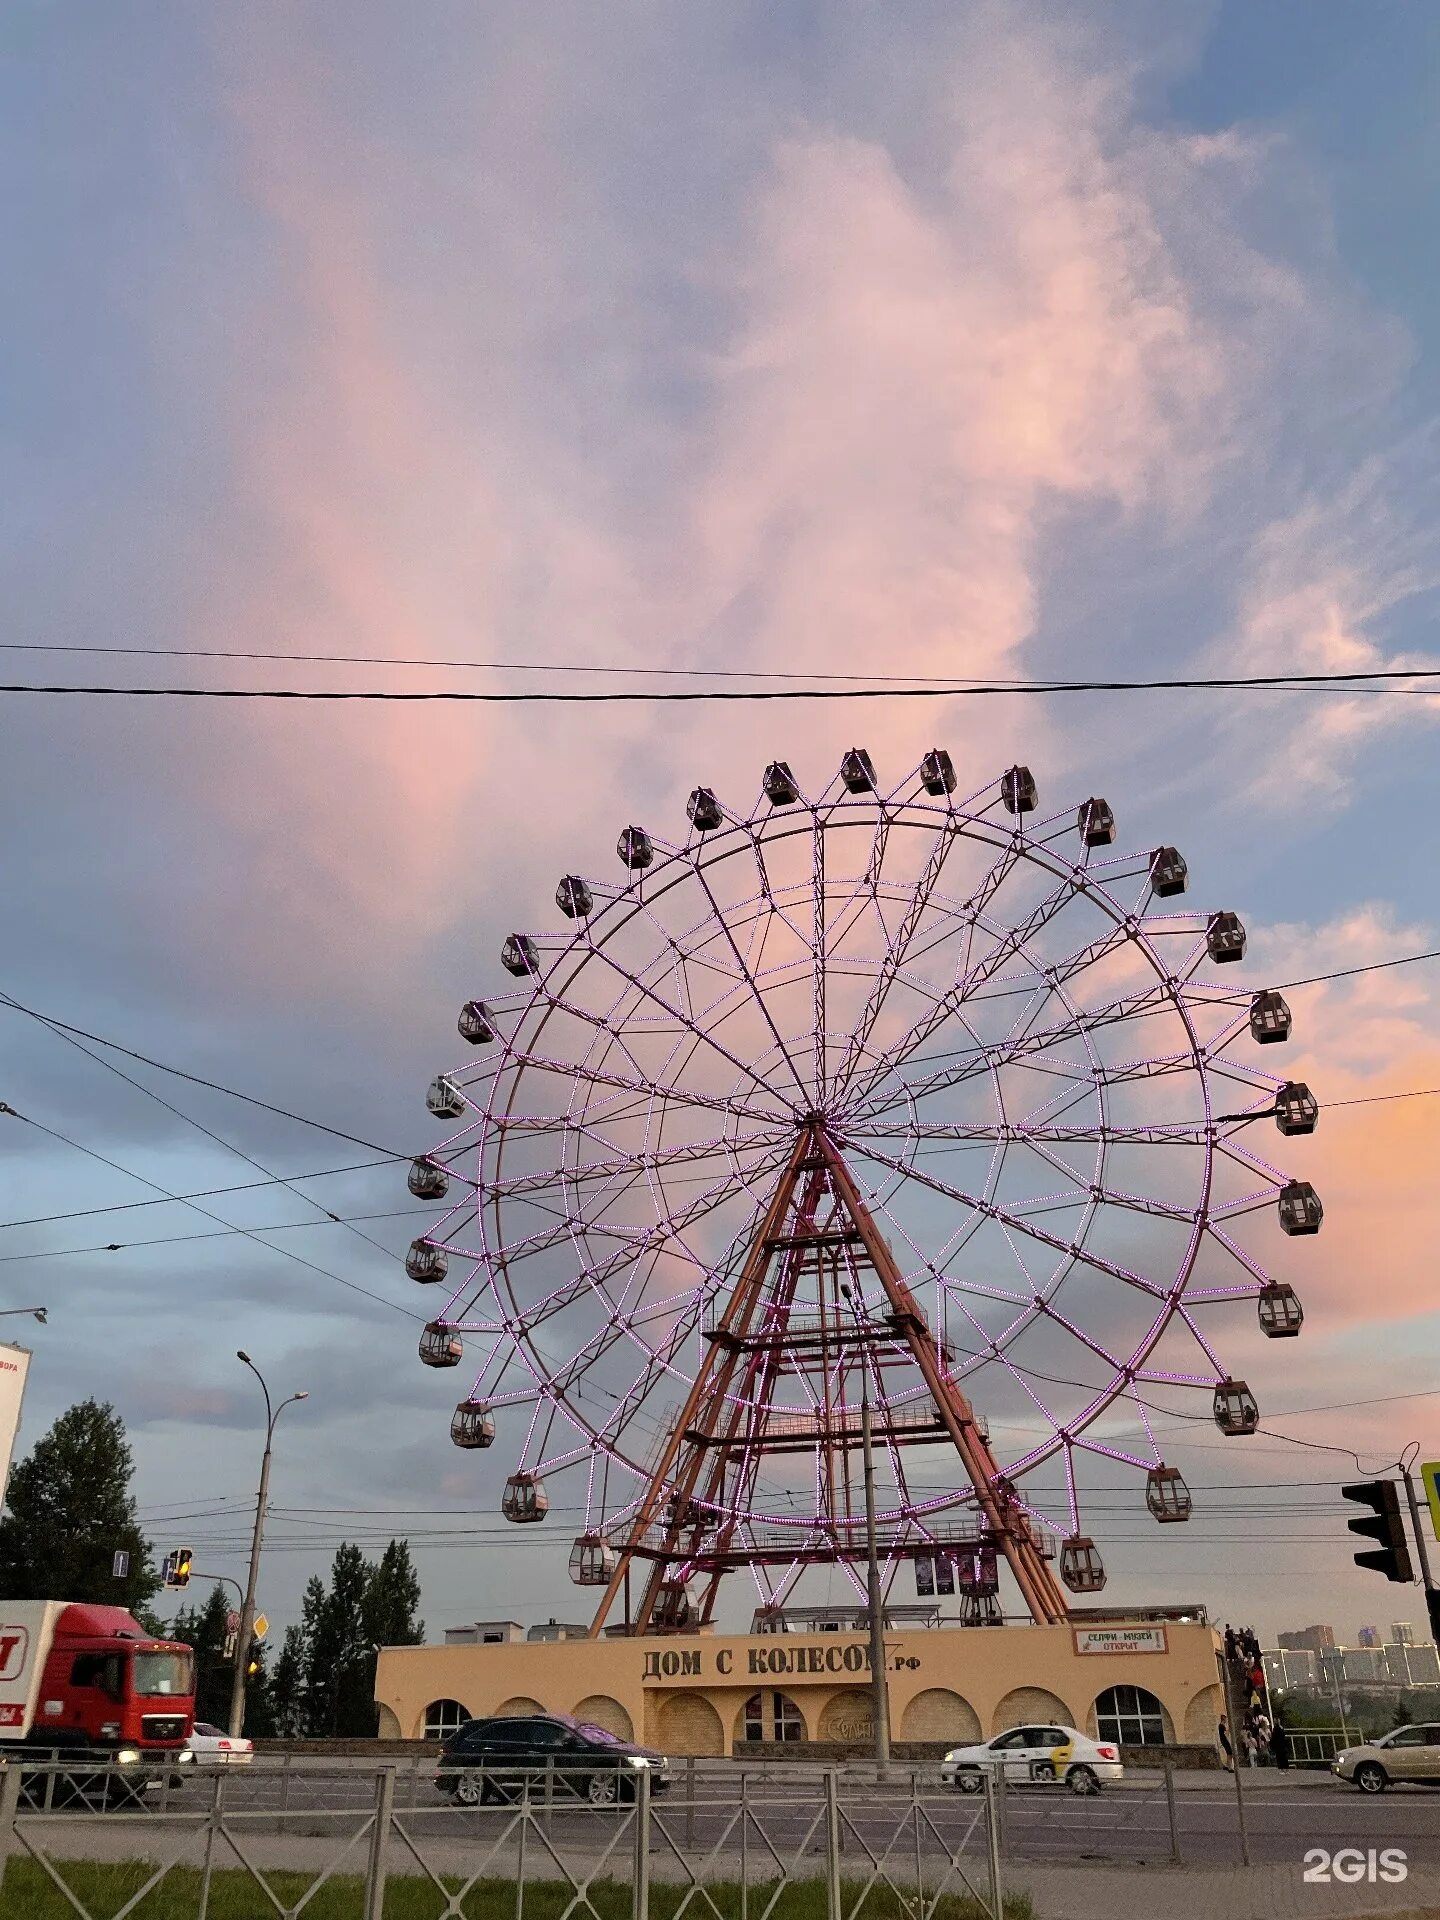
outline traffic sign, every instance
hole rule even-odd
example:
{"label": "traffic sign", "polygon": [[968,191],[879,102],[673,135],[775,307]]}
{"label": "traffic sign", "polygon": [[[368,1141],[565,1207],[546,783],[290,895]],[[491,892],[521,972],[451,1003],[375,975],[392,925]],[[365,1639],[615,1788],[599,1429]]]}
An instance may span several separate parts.
{"label": "traffic sign", "polygon": [[1438,1540],[1440,1540],[1440,1460],[1421,1464],[1420,1472],[1429,1507],[1433,1529]]}
{"label": "traffic sign", "polygon": [[130,1556],[128,1550],[116,1550],[113,1555],[112,1564],[112,1577],[118,1580],[125,1580],[128,1576]]}
{"label": "traffic sign", "polygon": [[239,1612],[233,1609],[226,1614],[226,1626],[227,1634],[233,1636],[238,1634],[241,1622],[241,1616]]}
{"label": "traffic sign", "polygon": [[255,1616],[252,1627],[253,1638],[257,1641],[263,1640],[268,1632],[268,1618],[262,1612]]}

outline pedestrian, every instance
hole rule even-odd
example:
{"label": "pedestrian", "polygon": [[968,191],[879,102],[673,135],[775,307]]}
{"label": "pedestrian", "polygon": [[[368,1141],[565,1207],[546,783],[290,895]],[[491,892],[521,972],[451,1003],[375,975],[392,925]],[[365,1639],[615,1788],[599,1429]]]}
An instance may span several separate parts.
{"label": "pedestrian", "polygon": [[1225,1716],[1221,1715],[1218,1722],[1217,1731],[1217,1738],[1222,1751],[1223,1765],[1229,1770],[1233,1764],[1233,1750]]}
{"label": "pedestrian", "polygon": [[1272,1759],[1278,1769],[1287,1770],[1290,1764],[1290,1754],[1288,1737],[1282,1723],[1277,1718],[1271,1730],[1270,1747]]}

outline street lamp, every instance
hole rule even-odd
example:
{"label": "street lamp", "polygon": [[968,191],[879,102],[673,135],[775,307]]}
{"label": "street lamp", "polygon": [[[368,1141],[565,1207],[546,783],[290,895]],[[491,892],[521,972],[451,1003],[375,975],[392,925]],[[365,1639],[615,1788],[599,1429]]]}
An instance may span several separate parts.
{"label": "street lamp", "polygon": [[273,1408],[267,1384],[250,1356],[242,1350],[237,1350],[237,1358],[255,1374],[264,1395],[267,1414],[266,1440],[262,1461],[247,1583],[237,1639],[229,1718],[230,1738],[238,1738],[243,1731],[247,1672],[254,1617],[259,1567],[267,1505],[273,1438],[279,1416],[289,1404],[309,1398],[306,1391],[297,1391]]}
{"label": "street lamp", "polygon": [[0,1309],[0,1317],[17,1314],[31,1315],[42,1325],[46,1323],[48,1318],[48,1309],[42,1306],[17,1308]]}
{"label": "street lamp", "polygon": [[869,1381],[869,1360],[875,1335],[880,1331],[865,1313],[863,1303],[856,1300],[847,1282],[840,1282],[840,1290],[854,1314],[865,1340],[861,1364],[861,1426],[864,1500],[867,1559],[867,1594],[871,1672],[872,1731],[877,1780],[888,1779],[891,1759],[888,1684],[885,1660],[883,1594],[879,1565],[875,1505],[875,1473]]}

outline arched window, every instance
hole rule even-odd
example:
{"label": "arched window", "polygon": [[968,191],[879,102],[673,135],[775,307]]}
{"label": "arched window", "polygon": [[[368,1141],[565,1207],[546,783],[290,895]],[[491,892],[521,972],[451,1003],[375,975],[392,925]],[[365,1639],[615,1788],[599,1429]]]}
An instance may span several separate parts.
{"label": "arched window", "polygon": [[424,1737],[429,1740],[445,1740],[457,1732],[472,1716],[464,1705],[452,1699],[440,1699],[431,1702],[425,1710]]}
{"label": "arched window", "polygon": [[1131,1685],[1118,1685],[1101,1692],[1095,1703],[1097,1732],[1099,1740],[1122,1745],[1164,1745],[1166,1740],[1164,1709],[1159,1699],[1146,1689]]}
{"label": "arched window", "polygon": [[746,1701],[743,1714],[743,1734],[746,1742],[762,1742],[797,1743],[805,1740],[805,1730],[803,1716],[795,1702],[786,1695],[777,1691],[766,1690],[752,1695]]}

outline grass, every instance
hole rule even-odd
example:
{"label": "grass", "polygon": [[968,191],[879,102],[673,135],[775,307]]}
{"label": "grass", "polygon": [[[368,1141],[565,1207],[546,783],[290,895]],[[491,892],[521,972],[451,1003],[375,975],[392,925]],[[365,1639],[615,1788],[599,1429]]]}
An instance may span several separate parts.
{"label": "grass", "polygon": [[[151,1871],[144,1863],[57,1862],[56,1868],[93,1920],[109,1920],[143,1884]],[[0,1914],[26,1920],[76,1920],[76,1912],[35,1861],[12,1858],[3,1882]],[[275,1911],[253,1879],[240,1869],[225,1869],[213,1874],[206,1920],[263,1920]],[[196,1920],[201,1880],[198,1869],[173,1869],[133,1912],[133,1920]],[[391,1877],[386,1889],[385,1920],[436,1920],[445,1906],[431,1882],[417,1877]],[[337,1877],[326,1883],[304,1909],[306,1920],[361,1920],[364,1885],[358,1876]],[[478,1881],[462,1902],[466,1920],[517,1920],[517,1891],[513,1881],[495,1878]],[[827,1920],[824,1882],[817,1879],[788,1884],[773,1908],[770,1920]],[[573,1894],[563,1881],[536,1881],[525,1886],[523,1920],[558,1920]],[[908,1920],[909,1912],[887,1888],[873,1889],[858,1915],[853,1911],[861,1886],[847,1882],[842,1893],[847,1920]],[[592,1920],[630,1920],[631,1890],[627,1881],[596,1881],[589,1890]],[[314,1879],[307,1873],[278,1872],[265,1876],[279,1899],[289,1907],[299,1900]],[[684,1895],[684,1887],[651,1882],[650,1920],[670,1920]],[[725,1920],[738,1920],[741,1912],[739,1883],[719,1881],[705,1889]],[[947,1895],[939,1903],[933,1920],[984,1920],[983,1910],[970,1899]],[[1021,1895],[1005,1901],[1006,1920],[1035,1920],[1028,1896]],[[755,1917],[763,1911],[772,1889],[751,1884],[747,1912]],[[714,1920],[714,1910],[697,1896],[687,1909],[686,1920]],[[451,1890],[463,1883],[446,1875]]]}

